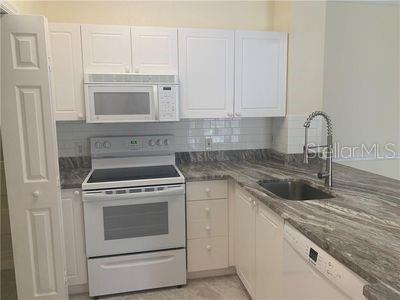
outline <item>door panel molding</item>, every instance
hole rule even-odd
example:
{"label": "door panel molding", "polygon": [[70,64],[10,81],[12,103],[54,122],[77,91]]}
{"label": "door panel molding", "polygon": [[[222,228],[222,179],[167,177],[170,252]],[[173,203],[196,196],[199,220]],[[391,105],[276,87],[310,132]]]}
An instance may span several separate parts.
{"label": "door panel molding", "polygon": [[2,74],[8,74],[1,77],[2,83],[1,97],[2,101],[2,141],[4,153],[5,169],[16,281],[18,299],[59,300],[68,299],[65,278],[65,265],[64,242],[62,237],[61,206],[55,123],[53,115],[53,110],[50,67],[49,61],[47,20],[42,16],[4,15],[1,20],[1,29],[3,38],[1,48]]}

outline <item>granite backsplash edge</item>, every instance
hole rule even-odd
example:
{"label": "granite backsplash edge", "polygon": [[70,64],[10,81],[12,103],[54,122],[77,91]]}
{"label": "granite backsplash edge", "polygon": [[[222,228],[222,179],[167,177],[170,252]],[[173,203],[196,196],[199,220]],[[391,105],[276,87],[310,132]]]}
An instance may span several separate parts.
{"label": "granite backsplash edge", "polygon": [[[231,150],[211,151],[189,152],[179,152],[175,153],[175,160],[177,165],[184,164],[229,161],[271,161],[285,165],[289,165],[298,166],[303,165],[303,158],[302,154],[286,154],[270,149],[252,149],[250,150]],[[79,156],[77,157],[59,157],[59,167],[61,171],[65,170],[82,169],[91,169],[91,156]],[[310,168],[320,168],[322,161],[319,159],[310,159]]]}

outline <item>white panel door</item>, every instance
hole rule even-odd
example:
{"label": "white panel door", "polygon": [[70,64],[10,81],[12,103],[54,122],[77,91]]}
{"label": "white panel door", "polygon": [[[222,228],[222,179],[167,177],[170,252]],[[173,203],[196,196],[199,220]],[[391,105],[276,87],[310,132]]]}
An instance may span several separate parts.
{"label": "white panel door", "polygon": [[137,73],[168,74],[178,74],[178,60],[177,37],[177,28],[149,27],[131,27],[132,37],[132,53],[133,71]]}
{"label": "white panel door", "polygon": [[131,53],[131,30],[129,26],[94,25],[81,25],[84,69],[84,73],[121,73],[132,72]]}
{"label": "white panel door", "polygon": [[49,23],[50,35],[52,66],[55,100],[55,114],[56,120],[83,120],[85,115],[84,108],[83,79],[82,54],[80,25],[69,23]]}
{"label": "white panel door", "polygon": [[235,240],[235,262],[237,273],[242,282],[253,299],[255,294],[255,226],[255,203],[253,198],[246,193],[239,189],[238,188],[236,198],[236,212],[235,229],[236,233]]}
{"label": "white panel door", "polygon": [[261,117],[284,116],[286,111],[286,87],[287,53],[287,33],[279,32],[243,31],[235,31],[235,116],[248,117]]}
{"label": "white panel door", "polygon": [[84,226],[83,211],[83,204],[80,189],[74,190],[62,190],[61,192],[63,221],[64,229],[64,237],[66,249],[66,265],[68,284],[71,285],[81,285],[87,283],[87,264],[85,252]]}
{"label": "white panel door", "polygon": [[231,117],[233,112],[233,93],[234,71],[234,32],[229,30],[184,29],[179,29],[178,33],[179,53],[179,74],[181,85],[181,118],[220,118]]}
{"label": "white panel door", "polygon": [[2,133],[11,228],[18,299],[67,299],[65,277],[65,259],[62,229],[58,160],[53,104],[50,84],[48,31],[46,18],[39,16],[7,15],[2,17],[2,74],[6,74],[2,79]]}
{"label": "white panel door", "polygon": [[283,246],[283,231],[284,221],[267,207],[264,204],[258,203],[256,217],[256,259],[256,299],[265,300],[282,299],[282,268]]}

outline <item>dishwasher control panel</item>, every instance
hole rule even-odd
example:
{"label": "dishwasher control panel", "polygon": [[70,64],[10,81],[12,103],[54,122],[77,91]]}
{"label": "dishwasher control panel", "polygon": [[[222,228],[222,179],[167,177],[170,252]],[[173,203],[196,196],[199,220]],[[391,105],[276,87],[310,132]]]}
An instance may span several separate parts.
{"label": "dishwasher control panel", "polygon": [[311,265],[315,268],[346,294],[352,298],[358,299],[361,291],[362,294],[363,287],[367,282],[350,270],[307,238],[301,233],[289,224],[285,224],[284,229],[284,236],[286,240],[291,246],[297,252]]}

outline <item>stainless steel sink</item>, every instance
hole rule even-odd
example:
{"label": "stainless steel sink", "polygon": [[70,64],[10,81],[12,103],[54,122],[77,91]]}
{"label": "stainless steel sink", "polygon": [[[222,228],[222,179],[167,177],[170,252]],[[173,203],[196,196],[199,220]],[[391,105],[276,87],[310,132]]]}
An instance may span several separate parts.
{"label": "stainless steel sink", "polygon": [[335,196],[322,190],[314,187],[310,185],[306,182],[302,180],[266,180],[257,182],[266,190],[281,198],[289,200],[298,201],[312,200],[321,199],[329,199]]}

